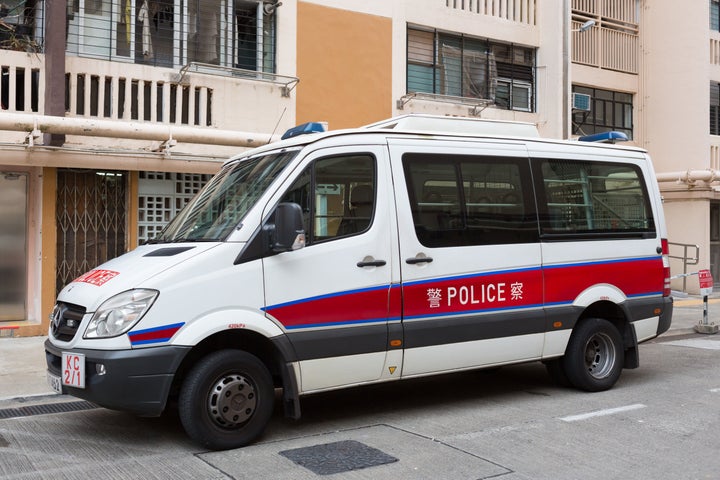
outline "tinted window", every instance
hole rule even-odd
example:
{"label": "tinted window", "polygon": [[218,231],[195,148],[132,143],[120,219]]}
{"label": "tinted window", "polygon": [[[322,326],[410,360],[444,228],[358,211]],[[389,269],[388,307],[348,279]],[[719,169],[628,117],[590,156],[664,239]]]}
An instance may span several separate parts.
{"label": "tinted window", "polygon": [[542,160],[540,164],[541,185],[539,189],[544,198],[540,201],[542,213],[542,234],[642,234],[656,231],[653,216],[641,171],[635,165],[603,163],[595,163],[560,160]]}
{"label": "tinted window", "polygon": [[375,201],[375,159],[369,155],[353,155],[324,158],[317,160],[302,173],[287,192],[281,201],[298,203],[303,209],[308,245],[325,240],[361,233],[369,229],[373,217]]}
{"label": "tinted window", "polygon": [[407,154],[402,158],[415,229],[419,242],[428,247],[522,243],[537,241],[538,230],[527,159],[436,155],[424,154]]}

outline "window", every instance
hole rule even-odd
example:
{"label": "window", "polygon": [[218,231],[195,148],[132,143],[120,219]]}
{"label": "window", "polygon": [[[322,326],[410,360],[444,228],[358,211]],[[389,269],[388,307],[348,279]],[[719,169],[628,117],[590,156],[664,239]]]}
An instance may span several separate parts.
{"label": "window", "polygon": [[66,30],[66,46],[69,53],[112,60],[133,61],[137,63],[174,68],[182,67],[191,62],[237,68],[275,74],[276,9],[267,2],[259,0],[238,0],[216,1],[184,0],[68,0],[68,24]]}
{"label": "window", "polygon": [[716,82],[711,82],[710,87],[710,126],[710,135],[720,135],[720,84]]}
{"label": "window", "polygon": [[408,28],[407,51],[407,93],[426,93],[495,101],[497,107],[516,110],[534,111],[534,67],[535,53],[533,49],[510,44],[504,44],[458,34]]}
{"label": "window", "polygon": [[628,138],[632,140],[633,117],[632,94],[578,86],[573,86],[572,92],[590,95],[591,99],[591,111],[574,111],[572,115],[573,135],[587,135],[609,131],[619,131],[627,134]]}
{"label": "window", "polygon": [[542,182],[539,192],[545,199],[538,201],[541,205],[541,229],[543,235],[564,234],[601,234],[606,236],[621,235],[654,234],[655,230],[652,212],[640,170],[636,166],[605,163],[592,163],[561,160],[543,160],[540,167]]}
{"label": "window", "polygon": [[710,0],[710,29],[713,31],[720,31],[720,2],[717,0]]}
{"label": "window", "polygon": [[406,180],[416,234],[421,244],[428,247],[526,243],[537,241],[537,223],[526,159],[457,156],[452,157],[429,154],[406,154],[403,159]]}
{"label": "window", "polygon": [[293,202],[300,205],[304,213],[304,223],[306,231],[306,241],[308,245],[335,238],[358,234],[368,230],[372,222],[375,202],[375,159],[368,154],[358,155],[330,157],[315,161],[294,183],[283,198],[282,202]]}

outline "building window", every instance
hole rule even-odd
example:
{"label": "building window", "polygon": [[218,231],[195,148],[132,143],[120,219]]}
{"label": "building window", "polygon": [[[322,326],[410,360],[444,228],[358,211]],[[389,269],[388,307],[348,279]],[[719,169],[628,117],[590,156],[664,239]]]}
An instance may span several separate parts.
{"label": "building window", "polygon": [[710,135],[720,135],[720,84],[716,82],[712,82],[710,85]]}
{"label": "building window", "polygon": [[37,5],[37,0],[27,0],[4,3],[0,3],[0,49],[13,50],[27,52],[41,52],[43,40],[42,35],[43,14],[42,7]]}
{"label": "building window", "polygon": [[177,68],[192,62],[271,73],[275,73],[276,10],[261,0],[235,0],[213,1],[187,0],[68,0],[68,15],[66,38],[68,53],[111,60],[119,60],[164,67]]}
{"label": "building window", "polygon": [[476,99],[491,100],[497,107],[514,110],[534,111],[534,79],[535,49],[509,44],[500,43],[459,34],[452,34],[430,30],[408,28],[407,51],[407,93],[424,93]]}
{"label": "building window", "polygon": [[716,0],[710,0],[710,29],[713,31],[720,31],[720,1]]}
{"label": "building window", "polygon": [[572,119],[572,134],[577,135],[587,135],[609,131],[619,131],[624,133],[632,140],[633,116],[633,101],[632,94],[578,86],[573,86],[573,93],[590,95],[590,110],[573,110]]}

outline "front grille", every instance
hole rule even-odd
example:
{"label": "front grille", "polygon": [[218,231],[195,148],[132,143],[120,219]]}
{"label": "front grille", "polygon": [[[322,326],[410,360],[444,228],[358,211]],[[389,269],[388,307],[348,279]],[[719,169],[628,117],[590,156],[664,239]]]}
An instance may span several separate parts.
{"label": "front grille", "polygon": [[84,307],[68,303],[58,302],[53,311],[51,318],[51,332],[54,338],[61,341],[68,342],[72,340],[77,332],[86,311]]}

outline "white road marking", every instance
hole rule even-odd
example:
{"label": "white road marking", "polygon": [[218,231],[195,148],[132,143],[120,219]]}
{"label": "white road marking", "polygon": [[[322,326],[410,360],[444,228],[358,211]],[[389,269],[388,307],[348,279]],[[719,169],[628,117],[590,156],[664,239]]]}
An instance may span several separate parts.
{"label": "white road marking", "polygon": [[715,388],[708,390],[712,393],[720,393],[720,388]]}
{"label": "white road marking", "polygon": [[582,414],[567,416],[559,419],[566,422],[582,421],[591,418],[610,415],[616,414],[639,409],[646,408],[646,405],[642,404],[634,404],[621,407],[606,409]]}
{"label": "white road marking", "polygon": [[698,339],[689,339],[679,340],[667,342],[661,342],[662,345],[666,345],[686,347],[714,350],[720,350],[720,341],[703,338]]}

